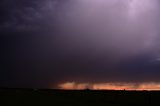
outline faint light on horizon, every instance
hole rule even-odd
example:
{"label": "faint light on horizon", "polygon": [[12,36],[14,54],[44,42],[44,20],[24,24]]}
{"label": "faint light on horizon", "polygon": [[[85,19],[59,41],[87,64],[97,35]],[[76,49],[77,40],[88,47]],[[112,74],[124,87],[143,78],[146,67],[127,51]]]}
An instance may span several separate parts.
{"label": "faint light on horizon", "polygon": [[69,90],[74,89],[79,90],[89,88],[87,89],[91,89],[94,88],[90,85],[92,84],[86,83],[81,83],[69,82],[65,82],[67,83],[60,84],[57,86],[61,89],[67,89],[65,90],[69,89],[67,90],[71,89]]}
{"label": "faint light on horizon", "polygon": [[81,83],[71,82],[68,82],[60,84],[58,86],[59,89],[70,90],[81,90],[85,89],[98,90],[160,90],[160,83],[149,82],[147,83],[138,83],[140,84],[132,83],[93,83],[95,84],[87,83]]}

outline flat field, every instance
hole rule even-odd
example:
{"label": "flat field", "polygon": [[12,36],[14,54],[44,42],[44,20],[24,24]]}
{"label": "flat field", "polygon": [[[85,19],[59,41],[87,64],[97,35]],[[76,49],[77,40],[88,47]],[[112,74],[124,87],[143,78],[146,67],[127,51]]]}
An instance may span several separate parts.
{"label": "flat field", "polygon": [[160,91],[129,91],[121,90],[123,91],[105,90],[63,90],[43,89],[0,89],[0,106],[160,106]]}

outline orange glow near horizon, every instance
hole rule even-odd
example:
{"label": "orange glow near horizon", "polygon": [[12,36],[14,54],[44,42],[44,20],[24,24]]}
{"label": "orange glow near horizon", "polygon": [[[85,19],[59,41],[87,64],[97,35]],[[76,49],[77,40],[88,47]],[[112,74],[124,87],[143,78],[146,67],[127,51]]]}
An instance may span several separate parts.
{"label": "orange glow near horizon", "polygon": [[139,84],[135,83],[96,83],[92,84],[88,83],[81,83],[71,82],[68,82],[64,83],[60,84],[59,83],[58,88],[66,90],[81,90],[85,89],[98,90],[125,90],[123,89],[128,90],[160,90],[160,83],[152,83],[154,82],[146,83],[137,83]]}

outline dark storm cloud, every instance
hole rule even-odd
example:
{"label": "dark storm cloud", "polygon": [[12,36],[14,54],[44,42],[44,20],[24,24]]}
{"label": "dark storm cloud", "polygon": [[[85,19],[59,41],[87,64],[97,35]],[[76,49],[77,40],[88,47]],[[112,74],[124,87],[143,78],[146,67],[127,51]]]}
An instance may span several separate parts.
{"label": "dark storm cloud", "polygon": [[159,42],[158,44],[159,36],[159,4],[158,0],[125,0],[121,1],[117,0],[47,0],[36,0],[32,1],[22,0],[0,0],[0,23],[1,59],[2,65],[0,77],[0,86],[21,87],[47,87],[53,84],[53,86],[60,82],[68,81],[85,82],[151,82],[160,81],[159,77],[160,73],[159,52]]}
{"label": "dark storm cloud", "polygon": [[8,29],[12,30],[36,30],[44,28],[54,24],[53,22],[48,22],[50,19],[54,20],[55,9],[54,11],[54,9],[56,4],[56,0],[49,0],[45,1],[41,0],[28,1],[24,0],[19,1],[17,0],[2,0],[1,3],[1,17],[2,15],[1,24],[1,28],[5,28],[3,30],[10,28]]}

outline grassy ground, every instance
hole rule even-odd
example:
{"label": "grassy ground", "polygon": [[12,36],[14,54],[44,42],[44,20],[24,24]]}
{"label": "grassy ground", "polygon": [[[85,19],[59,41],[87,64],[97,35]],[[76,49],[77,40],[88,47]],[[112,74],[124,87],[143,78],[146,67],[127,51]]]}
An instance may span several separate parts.
{"label": "grassy ground", "polygon": [[125,106],[123,105],[130,106],[160,106],[160,92],[158,91],[104,91],[84,90],[78,91],[69,90],[71,91],[59,90],[43,90],[23,89],[0,89],[0,106],[93,106],[103,106],[101,105],[110,106]]}

